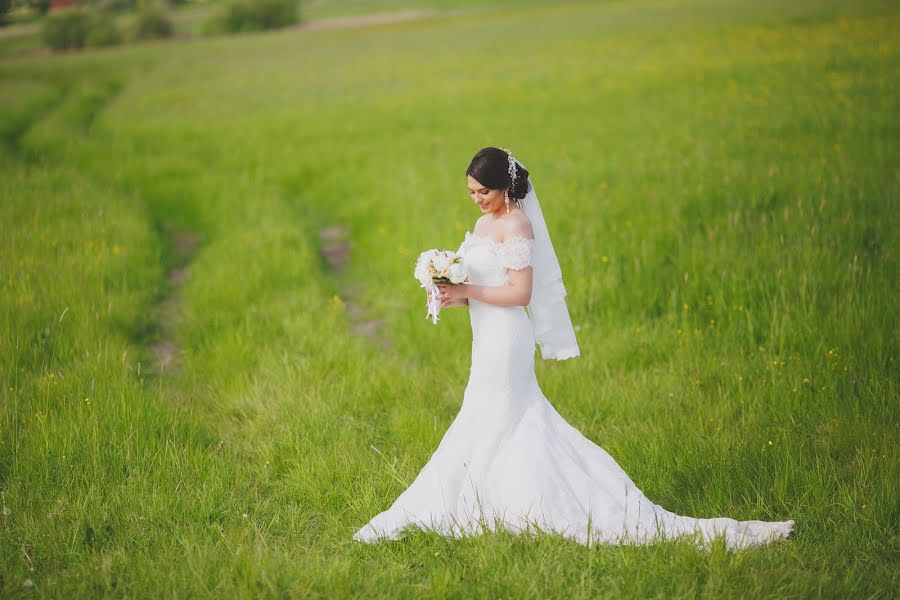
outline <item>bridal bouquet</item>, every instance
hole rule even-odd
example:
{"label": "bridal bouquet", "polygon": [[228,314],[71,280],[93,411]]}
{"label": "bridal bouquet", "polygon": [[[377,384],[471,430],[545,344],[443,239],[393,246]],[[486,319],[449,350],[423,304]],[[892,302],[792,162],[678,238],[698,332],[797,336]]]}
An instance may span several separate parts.
{"label": "bridal bouquet", "polygon": [[442,281],[456,284],[463,283],[468,277],[462,257],[451,251],[431,249],[421,253],[417,261],[414,273],[415,278],[420,282],[421,287],[426,288],[427,310],[426,318],[431,317],[432,321],[436,324],[440,307],[439,289],[433,283]]}

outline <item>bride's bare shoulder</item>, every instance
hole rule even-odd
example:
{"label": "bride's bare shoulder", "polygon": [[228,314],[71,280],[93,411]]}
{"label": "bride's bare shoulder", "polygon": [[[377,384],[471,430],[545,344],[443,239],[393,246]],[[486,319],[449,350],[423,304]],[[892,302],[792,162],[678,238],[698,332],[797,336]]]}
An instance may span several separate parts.
{"label": "bride's bare shoulder", "polygon": [[521,237],[530,239],[534,237],[531,221],[523,211],[519,210],[504,219],[504,238],[508,239],[512,237]]}

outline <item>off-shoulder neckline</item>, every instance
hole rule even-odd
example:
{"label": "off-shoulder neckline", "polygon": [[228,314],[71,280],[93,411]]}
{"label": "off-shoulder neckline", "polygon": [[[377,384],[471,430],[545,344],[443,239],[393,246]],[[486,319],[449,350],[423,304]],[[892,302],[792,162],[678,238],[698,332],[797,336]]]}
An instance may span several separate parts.
{"label": "off-shoulder neckline", "polygon": [[518,240],[526,242],[533,242],[534,238],[525,238],[519,235],[513,235],[501,242],[498,241],[489,236],[482,236],[466,230],[466,237],[470,237],[476,239],[488,241],[495,245],[500,246]]}

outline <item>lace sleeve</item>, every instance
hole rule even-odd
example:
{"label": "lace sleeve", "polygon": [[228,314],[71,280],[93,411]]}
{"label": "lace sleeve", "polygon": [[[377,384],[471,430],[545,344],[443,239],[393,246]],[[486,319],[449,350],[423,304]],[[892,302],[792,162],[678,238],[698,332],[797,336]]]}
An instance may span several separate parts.
{"label": "lace sleeve", "polygon": [[535,240],[518,236],[515,236],[500,244],[498,251],[499,255],[504,266],[510,269],[517,270],[523,269],[532,266],[535,246]]}

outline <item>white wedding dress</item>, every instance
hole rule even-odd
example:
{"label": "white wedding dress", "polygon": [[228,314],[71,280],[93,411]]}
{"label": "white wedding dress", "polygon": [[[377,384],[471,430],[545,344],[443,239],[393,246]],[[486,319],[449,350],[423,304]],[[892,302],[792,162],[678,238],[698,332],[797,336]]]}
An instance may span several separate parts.
{"label": "white wedding dress", "polygon": [[[691,518],[674,514],[647,499],[612,457],[568,423],[555,409],[541,391],[534,373],[535,341],[529,317],[523,306],[497,306],[469,299],[469,311],[473,338],[470,375],[460,410],[435,451],[409,487],[390,506],[357,531],[352,539],[362,542],[401,538],[406,527],[429,530],[454,538],[502,528],[517,534],[536,531],[555,532],[588,546],[592,543],[638,544],[685,535],[702,547],[719,535],[728,548],[750,547],[789,535],[795,522],[736,521],[730,518]],[[508,269],[520,269],[531,265],[535,240],[514,237],[502,243],[467,232],[458,252],[464,257],[471,283],[483,285],[504,285]]]}

